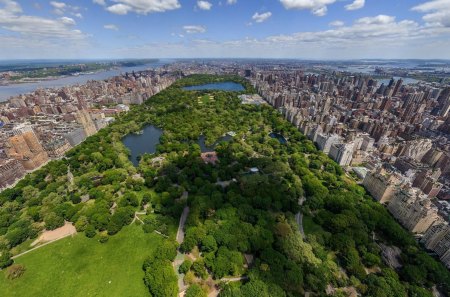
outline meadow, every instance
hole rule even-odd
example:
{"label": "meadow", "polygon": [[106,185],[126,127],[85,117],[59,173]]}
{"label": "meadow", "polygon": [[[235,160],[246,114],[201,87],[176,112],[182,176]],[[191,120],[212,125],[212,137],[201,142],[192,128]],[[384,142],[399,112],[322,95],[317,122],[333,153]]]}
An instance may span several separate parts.
{"label": "meadow", "polygon": [[162,237],[155,233],[145,234],[140,226],[132,224],[123,228],[121,232],[109,238],[108,242],[101,243],[95,238],[89,239],[82,233],[58,241],[24,255],[16,259],[14,263],[23,264],[26,268],[26,272],[21,278],[14,280],[7,279],[4,271],[0,272],[0,290],[2,296],[57,296],[61,297],[68,296],[125,296],[129,297],[142,296],[150,296],[142,280],[144,276],[142,265],[145,258],[152,255],[156,246],[162,242]]}

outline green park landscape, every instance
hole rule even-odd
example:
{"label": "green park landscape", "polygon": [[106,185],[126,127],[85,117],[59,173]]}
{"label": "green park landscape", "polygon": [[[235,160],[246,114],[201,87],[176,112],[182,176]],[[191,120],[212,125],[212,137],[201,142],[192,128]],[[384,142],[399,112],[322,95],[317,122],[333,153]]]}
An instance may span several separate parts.
{"label": "green park landscape", "polygon": [[107,243],[101,243],[97,240],[88,238],[81,233],[74,236],[63,239],[19,257],[15,262],[26,266],[26,271],[20,279],[10,280],[4,277],[0,278],[0,291],[3,296],[128,296],[146,296],[147,290],[142,280],[144,274],[141,267],[146,257],[153,255],[155,248],[162,240],[161,235],[143,233],[141,228],[135,225],[131,225],[124,228],[122,232],[110,238]]}
{"label": "green park landscape", "polygon": [[[261,297],[316,296],[346,296],[352,292],[374,297],[401,296],[431,297],[434,285],[444,292],[450,291],[450,275],[448,270],[426,252],[389,214],[383,206],[376,202],[333,161],[321,152],[274,109],[268,106],[243,105],[237,96],[256,92],[245,79],[234,76],[193,75],[181,79],[140,106],[133,106],[127,114],[118,116],[115,122],[70,151],[64,159],[52,162],[20,181],[16,187],[0,192],[0,266],[5,267],[0,275],[0,292],[6,292],[6,296],[135,296],[176,297],[179,291],[185,291],[185,297],[203,297],[210,293],[223,297]],[[164,130],[155,154],[143,154],[136,168],[129,159],[130,152],[121,141],[124,136],[141,130],[148,124]],[[17,249],[37,236],[42,231],[60,228],[67,221],[72,222],[79,233],[40,248],[10,261]],[[185,86],[228,81],[239,83],[246,87],[244,92],[208,91],[184,91]],[[219,161],[215,164],[204,159],[198,141],[202,134],[208,144],[212,144],[232,130],[232,140],[220,142],[214,149]],[[403,265],[397,269],[390,267],[382,257],[383,246],[398,247],[402,252],[397,256]],[[181,215],[187,213],[184,238],[176,231]],[[283,136],[284,142],[270,136],[273,132]],[[13,268],[22,272],[18,274],[12,273]]]}

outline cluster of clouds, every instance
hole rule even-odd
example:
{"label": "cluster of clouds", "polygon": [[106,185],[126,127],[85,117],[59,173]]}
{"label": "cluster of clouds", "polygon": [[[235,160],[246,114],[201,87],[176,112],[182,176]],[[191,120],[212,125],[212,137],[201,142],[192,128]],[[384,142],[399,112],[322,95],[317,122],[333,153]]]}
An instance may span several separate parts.
{"label": "cluster of clouds", "polygon": [[424,13],[423,20],[429,24],[427,25],[433,26],[450,27],[450,1],[446,0],[435,0],[427,2],[420,5],[413,7],[412,10],[417,12]]}
{"label": "cluster of clouds", "polygon": [[[445,58],[450,58],[450,53],[445,54],[445,49],[450,48],[450,29],[442,23],[433,27],[428,24],[420,24],[411,20],[397,20],[395,16],[387,15],[378,15],[373,17],[365,17],[355,20],[352,24],[348,25],[341,21],[336,21],[330,24],[333,28],[328,30],[320,31],[308,31],[285,35],[275,35],[260,39],[248,38],[220,42],[206,39],[195,39],[188,42],[170,43],[161,43],[121,49],[116,52],[122,54],[127,53],[138,56],[142,53],[158,56],[155,48],[163,49],[166,56],[204,57],[284,57],[292,57],[340,59],[377,57],[382,58],[414,57]],[[430,9],[430,14],[434,13]],[[428,18],[424,14],[424,19]]]}
{"label": "cluster of clouds", "polygon": [[[339,58],[358,57],[359,51],[367,56],[393,55],[397,52],[404,52],[399,56],[431,56],[435,53],[450,59],[450,53],[445,54],[445,49],[450,48],[450,0],[423,0],[421,4],[411,7],[411,11],[422,14],[422,21],[400,20],[391,15],[381,15],[359,18],[351,23],[338,20],[329,23],[330,28],[320,31],[304,31],[292,34],[280,34],[257,39],[247,38],[237,40],[219,41],[194,38],[207,31],[206,26],[196,24],[183,26],[178,34],[173,33],[173,36],[183,37],[187,34],[194,37],[186,41],[169,42],[115,50],[117,55],[142,57],[152,55],[156,57],[162,53],[168,56],[230,56],[243,57],[245,52],[252,56],[269,56],[279,55],[283,57],[312,57],[307,54],[324,56],[333,53],[329,58]],[[49,1],[54,16],[45,17],[29,15],[24,12],[18,0],[0,0],[0,26],[6,33],[0,34],[0,48],[3,56],[7,56],[9,50],[14,55],[16,50],[30,51],[36,49],[33,53],[39,54],[41,49],[44,53],[50,49],[67,48],[75,49],[84,47],[92,41],[89,35],[77,29],[77,21],[83,18],[81,13],[84,9],[59,1]],[[182,0],[89,0],[103,7],[106,11],[119,15],[134,13],[143,15],[180,9]],[[317,16],[326,15],[329,6],[342,1],[340,0],[278,0],[287,10],[306,10]],[[248,17],[252,23],[259,24],[271,19],[274,15],[269,11],[258,11]],[[343,7],[350,12],[365,7],[365,0],[347,0]],[[208,11],[216,8],[210,0],[197,0],[194,10]],[[119,26],[110,23],[103,26],[104,30],[119,31]],[[226,5],[235,5],[238,0],[221,0]],[[150,49],[159,49],[153,54]]]}
{"label": "cluster of clouds", "polygon": [[63,2],[53,1],[51,1],[50,4],[53,8],[53,13],[59,15],[63,15],[68,13],[78,18],[83,18],[82,14],[79,12],[81,9],[80,7],[76,6],[69,5]]}
{"label": "cluster of clouds", "polygon": [[[336,0],[280,0],[283,6],[287,9],[310,10],[314,15],[318,16],[322,16],[326,15],[328,10],[328,6],[338,1]],[[346,10],[355,10],[363,8],[365,4],[365,0],[355,0],[351,3],[344,6]]]}
{"label": "cluster of clouds", "polygon": [[0,0],[0,5],[3,4],[0,8],[0,28],[11,32],[13,37],[23,36],[30,42],[36,39],[43,38],[58,39],[63,38],[69,40],[78,40],[83,39],[87,36],[79,30],[75,29],[76,21],[72,18],[66,16],[54,18],[46,18],[38,16],[32,16],[24,14],[21,6],[17,1],[9,0]]}
{"label": "cluster of clouds", "polygon": [[78,18],[82,18],[78,8],[54,1],[49,4],[54,8],[53,13],[58,16],[50,18],[25,14],[21,6],[18,1],[8,0],[0,0],[0,29],[6,30],[4,34],[0,34],[0,47],[1,57],[16,56],[20,56],[31,57],[30,52],[37,55],[44,57],[51,51],[57,52],[63,49],[69,49],[76,51],[86,45],[89,35],[75,28],[76,24],[75,19],[67,16],[62,16],[62,14],[68,14]]}
{"label": "cluster of clouds", "polygon": [[178,9],[182,7],[178,0],[110,0],[111,3],[109,3],[105,0],[93,0],[94,3],[104,6],[106,10],[112,13],[120,15],[125,15],[131,12],[146,15],[150,13],[159,12],[163,12]]}

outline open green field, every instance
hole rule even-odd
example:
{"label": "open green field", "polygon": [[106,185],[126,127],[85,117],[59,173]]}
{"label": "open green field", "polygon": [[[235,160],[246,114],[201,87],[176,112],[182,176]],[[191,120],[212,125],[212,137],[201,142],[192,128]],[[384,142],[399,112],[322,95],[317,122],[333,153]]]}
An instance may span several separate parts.
{"label": "open green field", "polygon": [[162,237],[154,233],[150,234],[143,233],[141,226],[131,225],[125,227],[116,236],[111,236],[108,242],[102,244],[95,239],[90,239],[81,234],[61,240],[24,255],[16,259],[16,263],[25,265],[27,271],[21,278],[14,280],[7,280],[4,272],[0,272],[0,297],[19,296],[23,297],[30,296],[56,296],[60,297],[69,296],[124,296],[128,297],[149,296],[148,289],[144,286],[142,264],[145,258],[151,255],[158,244],[162,241]]}
{"label": "open green field", "polygon": [[207,94],[205,95],[204,95],[200,97],[198,97],[198,103],[203,104],[207,104],[214,101],[214,96],[210,95],[211,94]]}

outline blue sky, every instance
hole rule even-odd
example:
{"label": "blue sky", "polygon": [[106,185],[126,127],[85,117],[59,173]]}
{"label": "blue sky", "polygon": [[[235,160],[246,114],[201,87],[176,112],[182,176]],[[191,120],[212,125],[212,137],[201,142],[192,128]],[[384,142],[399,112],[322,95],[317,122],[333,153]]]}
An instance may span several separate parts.
{"label": "blue sky", "polygon": [[332,59],[372,58],[439,58],[450,59],[450,0],[202,0],[63,0],[59,1],[37,0],[0,0],[0,59],[35,58],[152,58],[195,57],[228,57]]}

